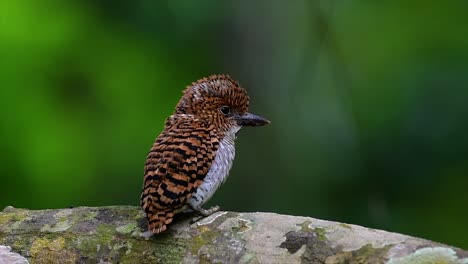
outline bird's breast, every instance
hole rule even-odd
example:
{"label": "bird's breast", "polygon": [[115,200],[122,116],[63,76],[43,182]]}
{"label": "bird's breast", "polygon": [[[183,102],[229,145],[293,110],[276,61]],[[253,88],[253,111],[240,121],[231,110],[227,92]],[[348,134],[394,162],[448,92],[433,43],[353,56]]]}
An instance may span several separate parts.
{"label": "bird's breast", "polygon": [[207,202],[211,198],[215,192],[226,179],[232,166],[235,155],[235,142],[236,134],[240,129],[240,127],[234,127],[227,132],[225,136],[221,141],[218,149],[216,153],[215,158],[202,184],[198,187],[196,191],[189,201],[190,204],[195,207],[200,206]]}

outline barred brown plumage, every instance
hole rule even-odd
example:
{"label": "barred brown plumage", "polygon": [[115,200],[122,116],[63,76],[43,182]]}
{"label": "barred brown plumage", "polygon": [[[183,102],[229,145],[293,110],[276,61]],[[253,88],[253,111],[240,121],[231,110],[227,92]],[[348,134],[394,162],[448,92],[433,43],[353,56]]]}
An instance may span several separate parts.
{"label": "barred brown plumage", "polygon": [[141,204],[147,216],[148,222],[148,231],[155,234],[165,231],[167,227],[173,220],[174,215],[186,209],[192,209],[205,216],[217,211],[220,207],[216,207],[206,210],[201,207],[214,193],[228,175],[235,154],[234,143],[237,131],[243,126],[258,126],[268,124],[269,121],[261,117],[248,113],[249,98],[245,90],[236,82],[226,75],[213,75],[207,78],[203,78],[187,87],[173,114],[166,121],[164,129],[157,138],[149,152],[145,164],[143,190],[141,197]]}

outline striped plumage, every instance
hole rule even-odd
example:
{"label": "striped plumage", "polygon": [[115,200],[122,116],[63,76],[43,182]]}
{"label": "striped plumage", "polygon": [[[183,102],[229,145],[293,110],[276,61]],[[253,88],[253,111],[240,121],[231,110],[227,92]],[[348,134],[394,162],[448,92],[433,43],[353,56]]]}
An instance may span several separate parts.
{"label": "striped plumage", "polygon": [[245,90],[236,82],[226,75],[214,75],[193,83],[186,89],[173,114],[166,121],[165,127],[154,143],[147,157],[144,170],[145,172],[141,204],[147,216],[149,232],[157,234],[165,230],[172,221],[175,214],[189,208],[199,212],[205,216],[210,214],[219,209],[219,207],[206,210],[201,207],[213,194],[226,178],[231,167],[235,154],[234,146],[235,134],[243,126],[255,126],[267,124],[268,120],[248,113],[249,98]]}

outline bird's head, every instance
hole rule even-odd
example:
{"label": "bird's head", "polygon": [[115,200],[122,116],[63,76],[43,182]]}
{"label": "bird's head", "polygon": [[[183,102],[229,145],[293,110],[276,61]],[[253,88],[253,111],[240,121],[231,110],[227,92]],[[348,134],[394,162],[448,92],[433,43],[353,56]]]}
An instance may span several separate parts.
{"label": "bird's head", "polygon": [[214,75],[201,79],[186,88],[183,95],[176,108],[175,114],[193,115],[194,117],[207,120],[215,124],[224,129],[239,128],[243,126],[261,126],[271,123],[266,119],[248,112],[249,102],[249,97],[244,89],[240,87],[238,83],[230,78],[228,75]]}

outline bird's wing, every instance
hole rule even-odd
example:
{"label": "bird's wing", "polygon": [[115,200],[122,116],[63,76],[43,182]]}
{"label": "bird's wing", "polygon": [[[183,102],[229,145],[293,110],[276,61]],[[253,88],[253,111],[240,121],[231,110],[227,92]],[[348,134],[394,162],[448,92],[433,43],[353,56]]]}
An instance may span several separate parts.
{"label": "bird's wing", "polygon": [[148,155],[145,166],[144,186],[141,198],[141,204],[147,215],[149,223],[149,229],[154,233],[158,233],[164,231],[176,212],[185,205],[196,189],[203,181],[210,168],[219,145],[219,142],[214,134],[213,129],[202,124],[197,125],[192,122],[190,124],[182,123],[171,125],[166,124],[166,128],[159,136],[155,142]]}

